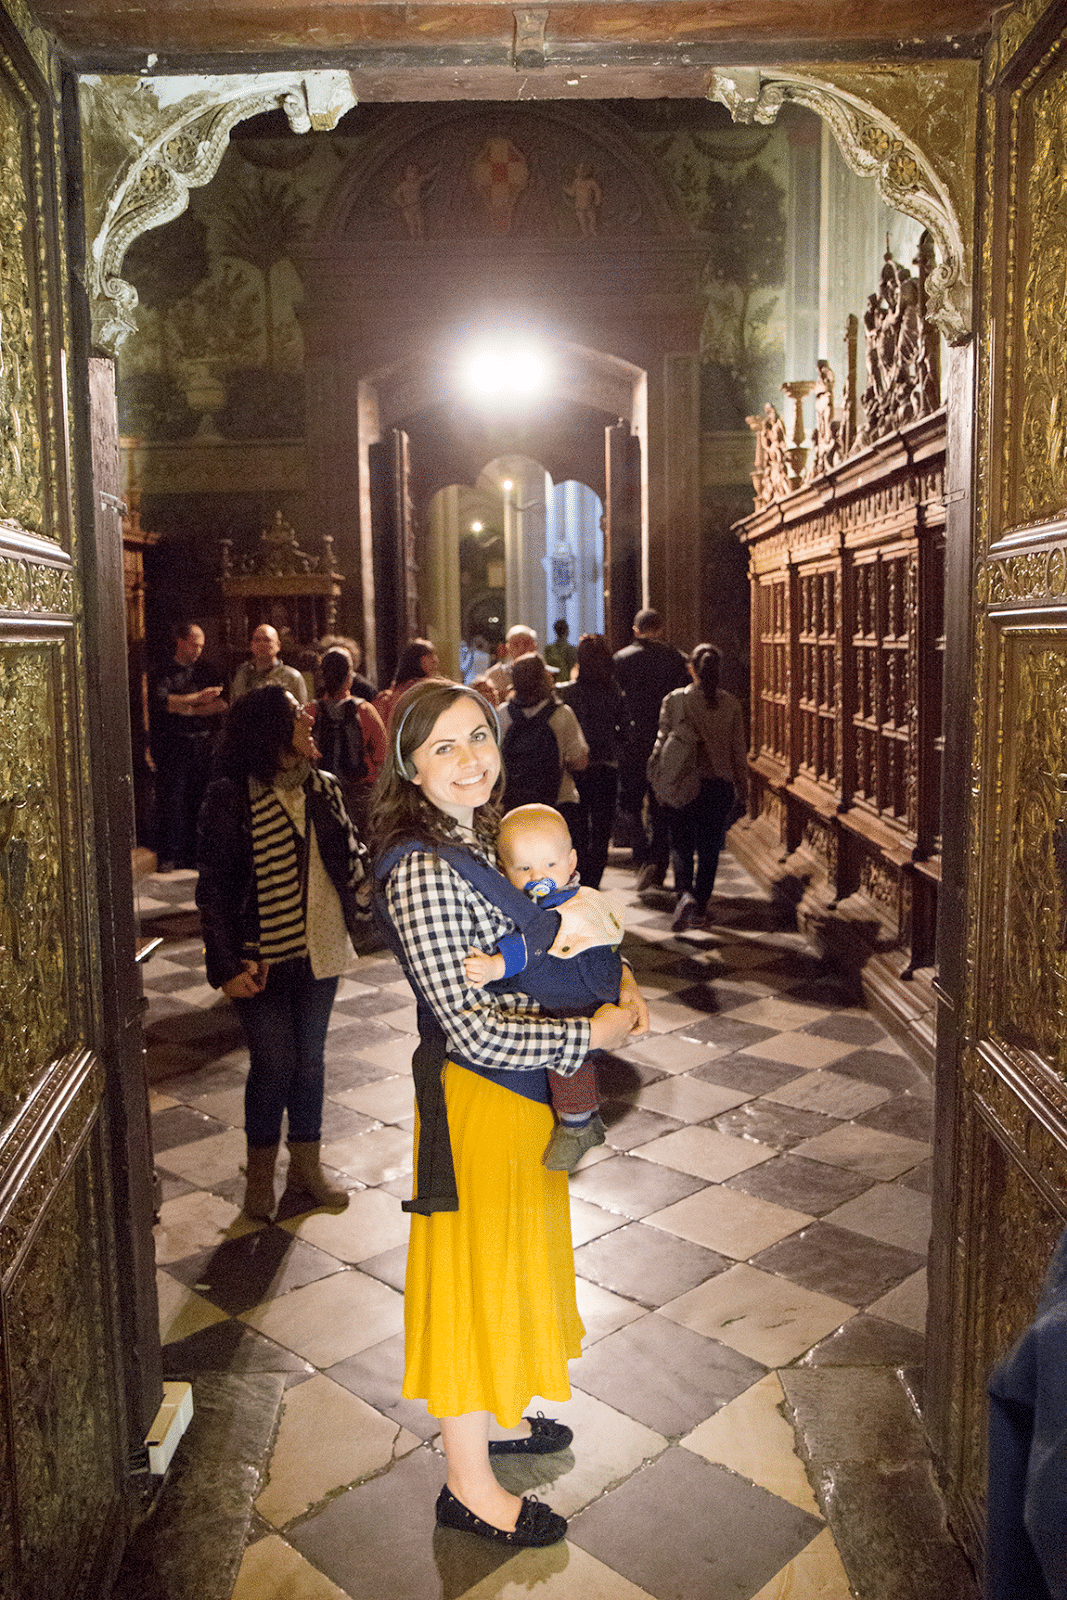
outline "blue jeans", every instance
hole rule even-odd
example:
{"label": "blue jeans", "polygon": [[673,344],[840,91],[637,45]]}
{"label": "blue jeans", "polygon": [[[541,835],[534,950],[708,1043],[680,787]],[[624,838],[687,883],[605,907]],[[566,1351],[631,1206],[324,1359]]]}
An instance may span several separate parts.
{"label": "blue jeans", "polygon": [[316,979],[306,957],[269,966],[265,989],[256,997],[234,1000],[249,1048],[250,1063],[245,1092],[245,1128],[250,1147],[270,1147],[280,1142],[283,1112],[288,1114],[288,1138],[292,1143],[315,1142],[320,1139],[325,1074],[324,1053],[328,1022],[339,981],[337,977]]}
{"label": "blue jeans", "polygon": [[[734,801],[735,793],[733,785],[724,779],[703,780],[698,796],[687,807],[670,808],[671,856],[675,889],[680,893],[693,893],[699,905],[705,906],[712,892],[720,853],[725,839],[726,827]],[[696,877],[694,882],[694,851],[697,859]]]}

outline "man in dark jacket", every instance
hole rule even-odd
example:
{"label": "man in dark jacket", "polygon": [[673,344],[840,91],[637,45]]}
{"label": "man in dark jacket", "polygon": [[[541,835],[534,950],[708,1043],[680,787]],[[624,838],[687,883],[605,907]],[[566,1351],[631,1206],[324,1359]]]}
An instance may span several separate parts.
{"label": "man in dark jacket", "polygon": [[[636,885],[640,889],[662,886],[669,857],[668,813],[656,800],[645,778],[647,762],[655,741],[661,703],[666,694],[691,682],[683,654],[663,639],[664,627],[660,614],[651,608],[638,611],[633,624],[634,642],[614,654],[615,678],[624,696],[634,731],[634,742],[620,769],[619,810],[631,819],[634,840],[633,861],[640,868]],[[647,798],[650,834],[646,834],[642,818],[642,805]]]}
{"label": "man in dark jacket", "polygon": [[149,690],[150,749],[156,776],[157,850],[160,869],[196,867],[196,827],[199,808],[209,780],[214,742],[228,704],[222,694],[224,676],[220,669],[202,658],[205,636],[200,626],[181,622],[171,630],[172,659],[151,674]]}

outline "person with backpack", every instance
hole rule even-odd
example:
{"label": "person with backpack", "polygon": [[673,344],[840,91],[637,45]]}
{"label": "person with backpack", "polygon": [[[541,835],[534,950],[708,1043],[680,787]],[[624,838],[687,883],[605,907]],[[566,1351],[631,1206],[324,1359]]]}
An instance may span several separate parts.
{"label": "person with backpack", "polygon": [[386,741],[385,727],[379,714],[369,702],[350,693],[355,669],[347,649],[335,645],[324,653],[319,668],[323,691],[316,701],[315,740],[320,752],[319,769],[333,774],[341,785],[347,809],[361,835],[365,829],[371,789],[384,760]]}
{"label": "person with backpack", "polygon": [[559,701],[543,657],[535,652],[518,657],[512,664],[513,691],[501,720],[505,729],[501,748],[505,777],[503,807],[506,813],[519,806],[536,803],[552,806],[564,816],[573,840],[578,832],[578,792],[573,774],[584,771],[589,762],[589,749],[574,711]]}
{"label": "person with backpack", "polygon": [[745,806],[748,778],[743,713],[739,700],[718,687],[720,654],[716,646],[701,643],[693,652],[689,669],[694,682],[686,688],[674,690],[663,699],[656,742],[648,763],[648,779],[660,803],[668,809],[672,872],[678,899],[671,927],[679,933],[706,921],[720,854],[731,818]]}
{"label": "person with backpack", "polygon": [[579,806],[575,841],[581,885],[598,890],[605,867],[616,806],[620,758],[632,745],[633,731],[624,699],[614,677],[612,652],[603,634],[583,634],[576,651],[577,677],[557,690],[564,703],[574,711],[589,748],[589,765],[577,775]]}

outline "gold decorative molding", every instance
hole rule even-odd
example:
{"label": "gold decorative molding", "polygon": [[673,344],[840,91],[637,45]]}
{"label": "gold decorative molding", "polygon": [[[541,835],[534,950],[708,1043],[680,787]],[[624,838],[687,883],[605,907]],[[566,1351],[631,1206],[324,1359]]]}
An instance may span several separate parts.
{"label": "gold decorative molding", "polygon": [[7,644],[0,648],[0,1124],[25,1100],[39,1074],[70,1045],[72,1029],[70,998],[70,909],[66,903],[63,859],[65,839],[63,793],[68,788],[63,764],[70,752],[57,748],[63,712],[56,702],[61,695],[54,647],[43,645]]}
{"label": "gold decorative molding", "polygon": [[1064,338],[1064,307],[1067,294],[1067,174],[1064,167],[1064,142],[1067,135],[1067,77],[1062,71],[1027,97],[1015,112],[1029,123],[1029,137],[1022,141],[1033,150],[1031,161],[1020,173],[1017,203],[1026,218],[1025,241],[1020,233],[1015,248],[1027,251],[1020,263],[1018,312],[1011,319],[1019,345],[1017,352],[1019,437],[1017,447],[1018,479],[1010,513],[1013,522],[1028,524],[1067,509],[1067,342]]}
{"label": "gold decorative molding", "polygon": [[41,434],[41,339],[39,335],[40,285],[32,246],[35,230],[27,225],[28,218],[41,215],[38,199],[41,153],[35,120],[26,116],[26,96],[0,70],[0,237],[6,242],[0,256],[0,323],[4,351],[0,363],[0,521],[37,534],[45,531],[43,444]]}
{"label": "gold decorative molding", "polygon": [[991,87],[1009,64],[1041,18],[1057,4],[1059,0],[1022,0],[1012,7],[1002,21],[999,31],[990,42],[986,57],[986,84]]}
{"label": "gold decorative molding", "polygon": [[987,559],[978,565],[975,576],[975,596],[978,605],[995,607],[1013,603],[1054,603],[1067,599],[1067,545],[1058,543],[1004,557]]}
{"label": "gold decorative molding", "polygon": [[0,555],[0,611],[9,611],[20,614],[53,614],[71,616],[75,608],[75,588],[73,572],[69,569],[31,561],[25,558]]}
{"label": "gold decorative molding", "polygon": [[[925,63],[881,69],[815,67],[811,72],[765,68],[719,69],[712,74],[707,96],[726,105],[737,122],[771,124],[786,101],[805,105],[826,120],[851,168],[861,176],[872,177],[887,204],[917,219],[933,236],[940,260],[927,282],[928,315],[952,344],[964,343],[972,334],[972,300],[969,243],[972,228],[977,106],[977,69],[962,63],[927,68]],[[937,139],[933,127],[945,129],[944,140]],[[938,171],[945,163],[952,178]]]}
{"label": "gold decorative molding", "polygon": [[283,109],[294,133],[331,129],[356,102],[347,71],[323,71],[298,74],[281,72],[252,75],[141,78],[86,76],[79,79],[89,242],[87,269],[94,344],[112,354],[135,328],[136,289],[121,277],[122,260],[134,238],[177,217],[187,207],[190,188],[207,184],[217,171],[234,123],[266,111]]}
{"label": "gold decorative molding", "polygon": [[[33,1116],[18,1120],[3,1147],[4,1167],[9,1170],[29,1160],[33,1162],[17,1187],[10,1191],[10,1202],[0,1214],[0,1287],[8,1281],[37,1216],[51,1203],[70,1165],[99,1112],[104,1089],[104,1071],[99,1058],[87,1056],[71,1070],[65,1062],[64,1069],[53,1074],[35,1101]],[[43,1126],[50,1132],[35,1161],[29,1151],[29,1140],[38,1143]]]}

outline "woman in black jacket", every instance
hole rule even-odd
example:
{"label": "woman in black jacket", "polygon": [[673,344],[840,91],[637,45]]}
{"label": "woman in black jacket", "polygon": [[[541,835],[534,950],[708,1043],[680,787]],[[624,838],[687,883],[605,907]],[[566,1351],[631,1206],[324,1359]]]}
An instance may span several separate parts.
{"label": "woman in black jacket", "polygon": [[349,1195],[328,1182],[319,1163],[326,1031],[340,975],[348,963],[357,914],[356,889],[364,877],[363,850],[346,812],[339,784],[331,775],[316,771],[310,720],[283,687],[261,688],[237,701],[228,714],[219,755],[220,776],[209,786],[199,817],[197,904],[201,914],[209,983],[234,1000],[251,1055],[244,1102],[248,1155],[245,1212],[263,1220],[275,1211],[274,1173],[284,1113],[288,1116],[289,1187],[309,1194],[319,1204],[343,1210]]}
{"label": "woman in black jacket", "polygon": [[578,861],[578,873],[583,885],[598,889],[606,862],[617,797],[620,755],[633,734],[625,703],[613,676],[613,657],[605,638],[598,634],[584,634],[577,645],[576,679],[559,687],[558,695],[574,712],[590,749],[588,767],[576,774],[579,800],[572,830]]}

